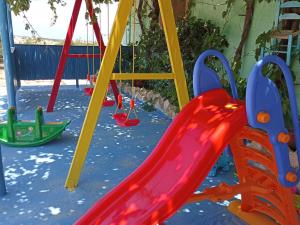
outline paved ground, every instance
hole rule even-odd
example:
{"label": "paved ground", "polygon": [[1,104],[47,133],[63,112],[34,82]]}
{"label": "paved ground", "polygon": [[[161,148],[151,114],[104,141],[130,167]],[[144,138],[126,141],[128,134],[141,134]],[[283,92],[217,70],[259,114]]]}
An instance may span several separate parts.
{"label": "paved ground", "polygon": [[[86,111],[89,99],[83,94],[82,90],[71,86],[63,86],[60,92],[55,113],[45,114],[46,121],[53,121],[71,119],[72,121],[62,138],[44,146],[32,148],[15,148],[2,146],[2,150],[8,193],[4,198],[0,199],[0,224],[24,225],[38,225],[43,224],[50,225],[59,224],[64,225],[71,224],[77,219],[101,197],[132,172],[149,154],[168,126],[171,120],[159,112],[145,113],[139,108],[138,112],[142,122],[140,126],[127,129],[117,127],[111,117],[112,109],[106,107],[101,114],[79,185],[75,192],[69,192],[64,188],[64,184]],[[216,203],[204,202],[185,206],[171,219],[165,224],[186,225],[243,224],[238,218],[228,213],[225,206],[230,202]],[[50,90],[49,86],[32,87],[28,86],[20,89],[17,95],[18,107],[18,114],[20,119],[33,119],[33,112],[36,105],[41,105],[45,108]],[[221,180],[232,182],[232,173],[227,173],[215,178],[208,178],[201,187],[206,187],[217,184]],[[5,90],[0,87],[0,119],[5,119],[5,111],[7,107]]]}

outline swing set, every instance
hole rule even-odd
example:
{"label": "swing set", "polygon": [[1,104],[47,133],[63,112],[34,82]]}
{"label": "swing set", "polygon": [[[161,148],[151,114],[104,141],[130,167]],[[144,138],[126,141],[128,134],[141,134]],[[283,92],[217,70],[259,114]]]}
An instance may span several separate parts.
{"label": "swing set", "polygon": [[[131,84],[132,92],[130,101],[130,105],[128,114],[124,108],[123,102],[123,98],[121,94],[118,95],[118,104],[114,113],[113,117],[117,124],[122,127],[126,127],[137,126],[140,122],[137,115],[135,108],[135,92],[134,81],[135,80],[131,79]],[[131,17],[133,17],[133,35],[129,38],[131,39],[132,37],[131,45],[132,43],[132,72],[134,75],[135,71],[135,57],[136,31],[136,17],[137,15],[135,5],[135,0],[133,3],[133,10],[134,8],[132,15],[130,15],[130,27],[131,25]],[[121,48],[120,46],[119,55],[119,70],[121,74],[122,72],[122,53]],[[132,114],[136,117],[133,118],[129,118]],[[122,84],[120,80],[121,86]]]}
{"label": "swing set", "polygon": [[[73,35],[81,6],[83,0],[76,0],[75,2],[71,20],[57,70],[55,79],[50,98],[48,103],[47,112],[53,112],[54,106],[57,96],[64,68],[67,58],[86,58],[87,62],[87,67],[86,86],[84,89],[85,95],[92,96],[94,91],[96,82],[98,77],[95,73],[95,58],[100,58],[100,63],[106,49],[103,40],[99,26],[93,7],[91,0],[86,0],[86,10],[88,13],[93,28],[92,43],[92,54],[89,54],[89,21],[87,17],[86,22],[86,32],[87,36],[86,43],[86,54],[69,54],[70,46]],[[105,97],[102,102],[102,106],[106,107],[113,106],[116,101],[117,106],[113,117],[118,125],[125,127],[138,125],[140,121],[139,120],[135,108],[134,89],[133,85],[134,83],[134,79],[132,79],[132,97],[130,101],[130,107],[127,113],[126,110],[125,111],[122,96],[118,90],[116,80],[121,80],[127,76],[123,76],[122,78],[111,78],[110,84],[105,87],[106,92]],[[134,23],[133,26],[134,31],[132,44],[133,48],[133,75],[135,66],[134,62],[135,56],[134,44],[135,42],[136,16],[136,11],[134,11],[133,18]],[[109,38],[109,4],[107,4],[107,28],[108,26],[107,34]],[[95,54],[95,43],[94,36],[96,36],[99,48],[100,54]],[[111,87],[115,100],[110,100],[106,97]],[[120,50],[120,62],[119,69],[121,75],[121,64],[122,58],[121,47]],[[92,72],[90,68],[90,58],[92,58]],[[101,27],[101,13],[98,19]],[[135,116],[134,118],[130,118],[131,114]]]}
{"label": "swing set", "polygon": [[[132,96],[130,100],[130,107],[127,113],[123,103],[123,98],[121,94],[118,95],[117,102],[117,106],[113,116],[114,119],[119,126],[124,127],[137,126],[140,121],[138,118],[135,108],[135,95],[134,97],[135,90],[134,86],[134,82],[132,79]],[[86,87],[84,89],[85,95],[92,96],[97,78],[97,76],[95,73],[94,40],[94,32],[92,38],[92,50],[93,54],[92,61],[92,75],[90,72],[90,62],[89,57],[86,57],[87,61],[87,70],[88,70]],[[131,42],[133,55],[132,58],[132,68],[133,74],[135,71],[135,51],[136,21],[136,11],[133,11],[132,15],[130,15],[130,22],[133,16],[133,35],[129,38],[132,38]],[[114,100],[108,100],[107,93],[102,105],[105,107],[113,106],[115,102]],[[87,36],[87,56],[89,52],[89,31],[88,26],[89,22],[87,18],[86,24]],[[109,4],[107,4],[107,32],[108,38],[110,33],[109,28]],[[119,64],[119,68],[120,74],[122,71],[122,51],[120,46]],[[101,27],[101,13],[99,16],[99,23]],[[107,92],[110,90],[108,85]],[[134,118],[129,117],[133,114]],[[100,56],[101,54],[101,45],[100,47]],[[121,83],[122,86],[122,82]]]}
{"label": "swing set", "polygon": [[[87,59],[91,58],[95,59],[96,58],[102,58],[104,54],[106,48],[104,44],[99,25],[97,19],[95,19],[95,14],[93,8],[92,0],[85,0],[86,6],[96,38],[100,52],[100,54],[89,54],[87,45],[87,54],[73,54],[69,53],[72,40],[77,21],[80,9],[82,4],[82,0],[76,0],[74,4],[72,15],[64,44],[57,68],[54,82],[48,104],[47,108],[47,112],[53,112],[60,85],[63,75],[66,62],[68,58],[87,58]],[[111,80],[110,83],[116,102],[117,101],[119,92],[115,81]],[[111,102],[104,101],[104,106],[111,105]],[[91,95],[94,90],[91,89],[89,91]],[[91,78],[88,71],[87,78]],[[96,82],[96,78],[93,78],[92,82]],[[94,49],[94,43],[93,46]],[[85,90],[88,91],[88,89]]]}
{"label": "swing set", "polygon": [[[134,50],[135,40],[133,37],[133,64],[132,73],[124,73],[120,70],[119,73],[113,73],[113,69],[119,52],[121,54],[119,50],[128,19],[131,15],[132,7],[134,8],[134,15],[137,10],[135,0],[121,0],[119,3],[108,44],[104,54],[101,66],[97,78],[94,89],[83,125],[72,163],[69,172],[65,185],[69,190],[74,190],[78,183],[81,171],[85,161],[94,131],[102,106],[99,102],[103,102],[106,96],[106,92],[107,86],[111,80],[117,80],[122,81],[127,80],[131,80],[133,85],[134,80],[174,80],[180,109],[181,109],[189,102],[189,98],[188,94],[183,65],[175,23],[171,1],[159,0],[162,22],[169,54],[172,71],[171,73],[136,73],[134,69],[134,62],[135,54]],[[130,102],[130,108],[127,114],[125,111],[121,94],[117,96],[118,103],[114,116],[114,118],[119,126],[130,126],[137,125],[139,121],[136,114],[135,105],[134,87],[132,84],[132,96]],[[136,115],[134,119],[128,118],[132,115]]]}

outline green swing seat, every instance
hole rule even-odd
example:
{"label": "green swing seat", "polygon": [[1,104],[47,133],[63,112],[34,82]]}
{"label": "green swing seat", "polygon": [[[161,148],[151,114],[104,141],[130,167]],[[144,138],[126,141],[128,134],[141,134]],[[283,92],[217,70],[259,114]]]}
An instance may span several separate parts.
{"label": "green swing seat", "polygon": [[61,136],[67,125],[69,125],[70,121],[58,122],[51,122],[45,123],[44,120],[42,107],[38,107],[35,111],[35,121],[31,121],[17,120],[16,110],[15,107],[10,107],[7,112],[7,122],[0,122],[0,143],[5,145],[17,147],[28,147],[39,146],[47,143]]}

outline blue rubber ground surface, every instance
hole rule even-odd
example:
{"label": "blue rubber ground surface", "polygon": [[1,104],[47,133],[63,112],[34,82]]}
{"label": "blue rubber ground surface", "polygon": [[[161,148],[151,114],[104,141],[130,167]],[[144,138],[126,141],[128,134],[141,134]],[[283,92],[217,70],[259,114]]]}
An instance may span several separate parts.
{"label": "blue rubber ground surface", "polygon": [[[52,225],[57,224],[66,225],[71,224],[75,221],[102,196],[110,190],[133,171],[150,153],[171,121],[168,117],[157,111],[149,113],[138,108],[138,112],[141,122],[140,126],[131,128],[121,128],[117,126],[111,117],[114,108],[104,108],[96,129],[84,169],[81,176],[79,187],[73,192],[69,192],[64,188],[64,184],[88,105],[89,98],[83,95],[83,91],[72,86],[61,86],[55,113],[45,113],[45,121],[59,121],[69,119],[73,121],[64,133],[62,138],[44,146],[31,148],[15,148],[2,146],[3,160],[8,193],[4,198],[0,199],[0,224],[29,225],[39,225],[43,224]],[[226,208],[229,202],[225,202],[217,204],[205,202],[185,206],[172,218],[165,224],[184,225],[204,225],[245,224],[229,213]],[[17,107],[19,119],[34,119],[34,107],[40,105],[46,108],[50,87],[25,87],[19,90],[17,95],[18,103]],[[221,180],[229,183],[233,183],[233,176],[230,172],[214,178],[207,178],[201,188],[218,184]],[[0,91],[0,119],[4,120],[7,106],[5,94]]]}

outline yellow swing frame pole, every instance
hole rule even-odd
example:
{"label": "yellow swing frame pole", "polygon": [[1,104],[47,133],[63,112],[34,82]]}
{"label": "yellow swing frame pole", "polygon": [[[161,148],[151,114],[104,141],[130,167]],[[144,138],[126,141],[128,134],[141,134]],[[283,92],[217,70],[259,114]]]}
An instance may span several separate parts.
{"label": "yellow swing frame pole", "polygon": [[[108,44],[106,49],[92,96],[89,105],[80,136],[77,145],[65,185],[70,191],[77,187],[81,172],[83,166],[86,158],[93,135],[102,106],[99,102],[103,102],[106,94],[106,88],[112,78],[112,73],[119,49],[131,10],[131,6],[133,5],[133,0],[120,0]],[[181,109],[187,104],[189,100],[183,65],[176,29],[175,21],[172,7],[171,0],[158,0],[166,39],[169,52],[170,60],[172,67],[172,72],[168,75],[164,74],[160,79],[174,79],[180,108]],[[151,74],[147,75],[147,79],[157,79],[161,74]],[[131,76],[130,79],[136,78],[135,76]],[[136,76],[139,80],[141,77]],[[117,78],[116,74],[113,78]]]}
{"label": "yellow swing frame pole", "polygon": [[175,19],[174,16],[171,0],[158,0],[159,4],[162,21],[167,44],[172,71],[174,74],[174,79],[180,111],[189,101],[189,98],[187,86],[186,82],[184,69],[180,47],[176,29]]}

